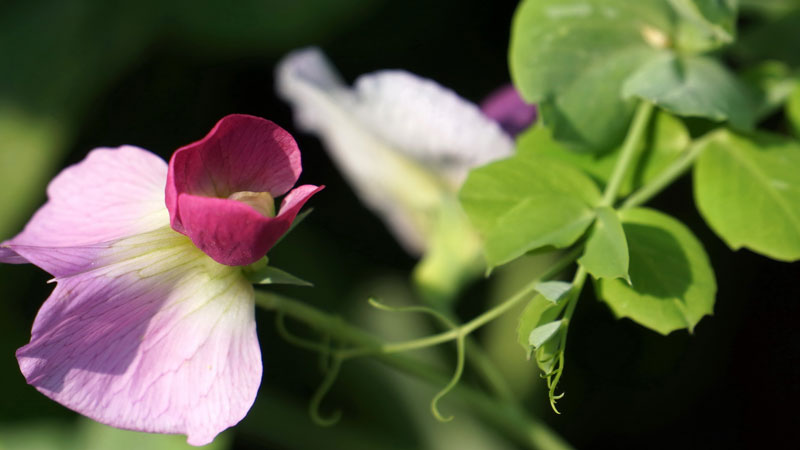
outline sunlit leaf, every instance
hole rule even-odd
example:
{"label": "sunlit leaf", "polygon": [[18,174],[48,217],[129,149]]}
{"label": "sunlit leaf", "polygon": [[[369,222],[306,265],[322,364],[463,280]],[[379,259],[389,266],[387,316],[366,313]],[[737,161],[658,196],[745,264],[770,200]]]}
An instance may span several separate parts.
{"label": "sunlit leaf", "polygon": [[577,262],[596,278],[606,278],[610,279],[621,278],[628,281],[629,257],[625,233],[615,210],[609,207],[601,207],[596,210],[597,216],[585,246],[584,252]]}
{"label": "sunlit leaf", "polygon": [[[672,162],[682,155],[690,142],[689,132],[679,118],[658,110],[641,144],[644,148],[639,151],[641,156],[626,175],[619,190],[619,195],[624,196],[651,180]],[[610,177],[619,154],[619,149],[601,155],[573,151],[553,139],[550,131],[542,125],[536,125],[518,137],[518,152],[529,152],[558,159],[582,169],[603,187]]]}
{"label": "sunlit leaf", "polygon": [[701,244],[687,227],[672,217],[651,209],[638,208],[622,211],[620,214],[630,253],[630,276],[631,284],[619,279],[612,280],[604,279],[597,280],[599,297],[607,303],[618,317],[627,317],[644,326],[663,334],[680,329],[692,330],[702,317],[712,313],[716,289],[716,281],[707,256]]}
{"label": "sunlit leaf", "polygon": [[733,125],[740,128],[751,128],[754,122],[757,105],[755,95],[729,71],[713,59],[697,56],[677,57],[669,51],[654,57],[645,64],[623,84],[623,97],[637,96],[653,103],[677,115],[702,117],[717,121],[728,121]]}
{"label": "sunlit leaf", "polygon": [[529,251],[546,246],[563,247],[570,245],[581,236],[594,218],[592,206],[600,201],[600,193],[593,181],[576,169],[559,161],[526,153],[519,153],[513,157],[487,165],[471,172],[460,193],[460,199],[468,216],[485,240],[485,252],[489,268],[511,261]]}
{"label": "sunlit leaf", "polygon": [[735,38],[736,6],[736,0],[668,0],[674,9],[681,15],[686,23],[691,24],[682,30],[684,34],[682,43],[684,48],[690,48],[694,45],[701,45],[694,50],[703,51],[733,42]]}
{"label": "sunlit leaf", "polygon": [[[683,54],[713,49],[726,42],[725,33],[731,33],[736,11],[726,7],[728,1],[720,7],[709,5],[704,1],[679,0],[672,4],[666,0],[525,0],[518,8],[513,21],[509,58],[514,83],[527,101],[539,104],[544,123],[551,129],[558,140],[595,151],[607,151],[620,143],[633,113],[634,101],[620,96],[621,88],[626,79],[656,54],[674,49]],[[681,12],[675,10],[676,3],[682,6]]]}
{"label": "sunlit leaf", "polygon": [[747,137],[728,132],[721,132],[708,142],[704,151],[697,161],[694,174],[695,198],[699,210],[711,228],[734,250],[744,247],[778,260],[791,261],[800,259],[800,169],[800,142],[780,136],[763,133],[751,137]]}

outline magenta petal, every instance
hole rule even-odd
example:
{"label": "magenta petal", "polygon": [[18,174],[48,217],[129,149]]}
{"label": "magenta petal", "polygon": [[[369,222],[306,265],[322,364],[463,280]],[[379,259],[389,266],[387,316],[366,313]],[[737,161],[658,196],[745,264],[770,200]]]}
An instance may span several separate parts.
{"label": "magenta petal", "polygon": [[[0,262],[15,263],[30,261],[58,276],[58,272],[14,249],[27,248],[30,252],[41,255],[46,263],[47,258],[43,253],[49,248],[74,247],[114,240],[126,236],[155,229],[167,223],[167,213],[163,203],[163,193],[167,169],[166,163],[159,157],[145,150],[130,146],[95,149],[81,162],[65,169],[51,181],[47,190],[48,202],[38,210],[22,232],[12,239],[0,245]],[[73,265],[75,269],[86,262],[85,252],[67,250],[52,257],[63,259],[51,262],[51,266],[66,267],[70,253],[80,258]]]}
{"label": "magenta petal", "polygon": [[227,198],[233,193],[242,191],[269,192],[274,198],[284,194],[296,183],[301,171],[300,153],[296,143],[290,134],[272,122],[261,118],[247,115],[234,114],[222,118],[210,132],[201,140],[183,147],[176,151],[170,161],[166,192],[166,202],[173,228],[184,233],[183,216],[180,211],[179,197],[183,194],[206,197]]}
{"label": "magenta petal", "polygon": [[289,228],[299,210],[309,198],[324,187],[305,185],[292,190],[283,201],[279,214],[275,217],[266,217],[248,205],[234,200],[206,197],[187,194],[180,194],[178,201],[183,229],[195,245],[217,262],[227,265],[235,266],[252,264],[264,256],[267,252]]}
{"label": "magenta petal", "polygon": [[181,235],[166,227],[160,230],[117,242],[100,259],[104,264],[74,276],[59,279],[56,289],[39,311],[34,324],[30,343],[16,351],[20,367],[28,382],[50,398],[97,421],[120,428],[151,432],[187,434],[189,444],[200,445],[210,442],[218,433],[242,420],[254,401],[260,382],[262,367],[254,319],[253,289],[237,270],[213,263]]}
{"label": "magenta petal", "polygon": [[528,128],[537,119],[537,110],[535,106],[525,102],[513,85],[509,84],[494,91],[482,102],[481,107],[484,114],[498,122],[505,131],[514,136]]}

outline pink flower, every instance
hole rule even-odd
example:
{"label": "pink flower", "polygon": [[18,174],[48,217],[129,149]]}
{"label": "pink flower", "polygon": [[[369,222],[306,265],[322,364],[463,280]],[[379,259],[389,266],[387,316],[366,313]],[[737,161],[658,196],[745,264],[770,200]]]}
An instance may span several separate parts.
{"label": "pink flower", "polygon": [[[299,150],[289,134],[271,122],[251,116],[233,115],[224,117],[204,139],[177,150],[169,164],[145,150],[129,146],[95,149],[85,160],[61,172],[48,186],[48,202],[38,211],[20,234],[0,245],[0,263],[33,263],[52,274],[58,284],[35,318],[30,343],[16,351],[20,367],[28,383],[59,403],[107,425],[140,431],[187,434],[189,444],[202,445],[243,418],[254,401],[261,380],[262,366],[254,319],[254,292],[239,266],[256,262],[285,233],[302,205],[322,187],[303,185],[290,191],[301,171]],[[285,194],[279,212],[274,214],[273,198]]]}

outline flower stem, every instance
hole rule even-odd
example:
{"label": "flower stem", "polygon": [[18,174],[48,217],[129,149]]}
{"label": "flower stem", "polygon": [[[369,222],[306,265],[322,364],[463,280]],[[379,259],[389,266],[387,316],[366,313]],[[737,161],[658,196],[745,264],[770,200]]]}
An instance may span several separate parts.
{"label": "flower stem", "polygon": [[612,206],[626,174],[636,154],[653,110],[653,105],[646,101],[641,101],[637,107],[631,126],[623,144],[622,149],[604,193],[600,206]]}
{"label": "flower stem", "polygon": [[[462,385],[455,388],[455,393],[485,419],[533,449],[570,449],[570,445],[543,423],[531,417],[521,408],[495,399],[483,393]],[[256,291],[255,302],[263,308],[277,311],[284,315],[306,323],[321,333],[359,347],[376,349],[381,347],[381,340],[369,333],[346,323],[338,317],[328,314],[301,302],[270,292]],[[436,384],[447,384],[448,378],[442,375],[439,370],[406,355],[394,353],[376,353],[375,357],[380,361],[395,368]],[[558,265],[562,268],[575,259],[577,251],[564,256]]]}
{"label": "flower stem", "polygon": [[461,336],[465,336],[502,315],[521,301],[527,299],[530,293],[534,291],[537,285],[541,280],[551,278],[559,273],[576,259],[581,249],[574,249],[565,254],[550,267],[547,272],[533,280],[508,299],[471,320],[448,331],[422,338],[392,343],[384,343],[375,348],[366,347],[342,350],[342,356],[346,358],[372,354],[388,354],[413,350],[428,347],[455,340]]}
{"label": "flower stem", "polygon": [[626,209],[638,206],[646,203],[681,176],[690,168],[706,147],[707,141],[713,137],[715,133],[713,131],[695,140],[689,147],[682,157],[675,161],[661,172],[654,179],[643,186],[628,197],[621,206],[621,209]]}

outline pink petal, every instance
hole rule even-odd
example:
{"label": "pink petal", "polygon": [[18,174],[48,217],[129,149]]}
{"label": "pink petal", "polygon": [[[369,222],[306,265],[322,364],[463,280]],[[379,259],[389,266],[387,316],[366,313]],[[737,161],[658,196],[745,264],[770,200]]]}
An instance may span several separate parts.
{"label": "pink petal", "polygon": [[311,196],[324,187],[305,185],[292,190],[284,199],[280,211],[276,217],[266,217],[248,205],[234,200],[206,197],[182,193],[178,198],[178,202],[183,228],[194,244],[213,259],[222,264],[233,266],[252,264],[264,256],[283,234],[287,232],[292,222],[302,206]]}
{"label": "pink petal", "polygon": [[172,225],[179,232],[185,231],[179,198],[182,194],[204,197],[226,198],[232,194],[239,191],[268,192],[275,197],[285,194],[296,182],[301,172],[300,153],[296,143],[289,133],[270,121],[249,115],[234,114],[222,118],[205,138],[181,148],[174,153],[170,162],[167,180],[166,201]]}
{"label": "pink petal", "polygon": [[[121,237],[151,230],[163,226],[168,220],[163,198],[167,167],[166,163],[157,156],[142,149],[130,146],[123,146],[115,149],[103,148],[93,150],[83,161],[64,170],[52,180],[47,189],[48,202],[38,210],[22,232],[12,239],[0,245],[0,262],[15,263],[33,262],[57,276],[63,273],[80,270],[86,259],[76,260],[70,270],[68,259],[56,263],[47,263],[47,259],[36,261],[31,260],[39,250],[58,247],[73,247],[113,240]],[[69,258],[66,253],[77,253],[70,250],[61,256]]]}
{"label": "pink petal", "polygon": [[187,434],[190,445],[208,444],[219,432],[241,420],[252,405],[260,382],[262,367],[254,320],[253,290],[238,270],[215,263],[193,246],[185,237],[165,227],[159,230],[108,244],[91,270],[59,279],[56,289],[37,314],[30,343],[16,351],[20,367],[28,382],[50,398],[95,420],[115,427],[150,432]]}
{"label": "pink petal", "polygon": [[481,107],[484,114],[498,122],[504,130],[513,136],[519,134],[531,125],[537,119],[537,111],[536,106],[526,103],[513,85],[509,84],[494,91],[482,102]]}

